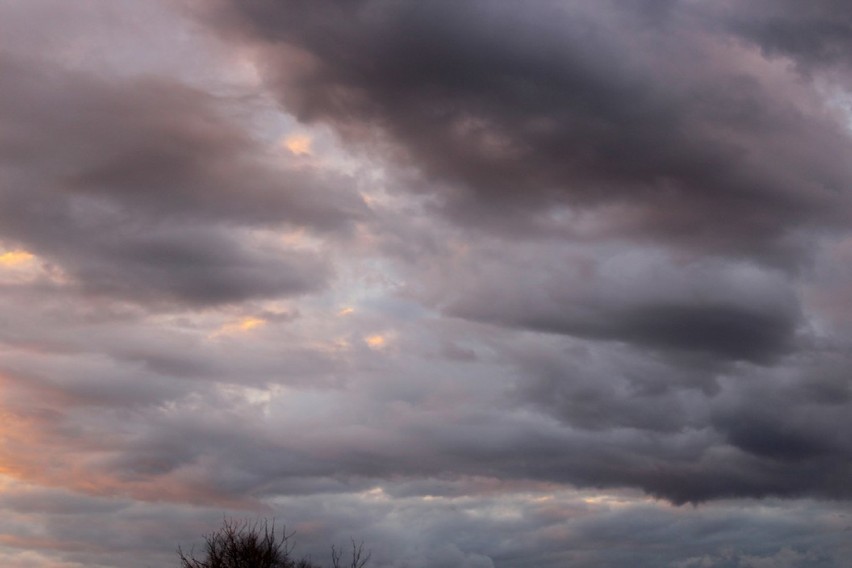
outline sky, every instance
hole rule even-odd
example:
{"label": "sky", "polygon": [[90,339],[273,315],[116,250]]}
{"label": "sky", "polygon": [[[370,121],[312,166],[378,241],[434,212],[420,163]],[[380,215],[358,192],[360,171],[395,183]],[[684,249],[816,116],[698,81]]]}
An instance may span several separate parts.
{"label": "sky", "polygon": [[9,568],[145,568],[177,566],[177,547],[191,548],[225,519],[272,519],[295,533],[296,552],[326,563],[330,545],[364,541],[374,568],[780,568],[848,566],[852,545],[852,63],[852,4],[844,0],[530,0],[350,0],[0,0],[0,565]]}

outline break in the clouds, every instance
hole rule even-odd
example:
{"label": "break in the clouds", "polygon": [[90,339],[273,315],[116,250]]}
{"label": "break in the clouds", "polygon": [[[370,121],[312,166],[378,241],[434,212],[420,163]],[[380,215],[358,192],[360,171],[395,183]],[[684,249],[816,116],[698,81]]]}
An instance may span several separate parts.
{"label": "break in the clouds", "polygon": [[633,2],[174,0],[37,0],[0,5],[0,510],[0,564],[17,568],[175,565],[174,550],[216,527],[223,516],[274,516],[296,530],[299,548],[322,562],[330,544],[365,539],[379,568],[562,566],[671,567],[844,566],[847,559],[852,467],[850,371],[852,261],[850,11],[843,2],[649,0]]}

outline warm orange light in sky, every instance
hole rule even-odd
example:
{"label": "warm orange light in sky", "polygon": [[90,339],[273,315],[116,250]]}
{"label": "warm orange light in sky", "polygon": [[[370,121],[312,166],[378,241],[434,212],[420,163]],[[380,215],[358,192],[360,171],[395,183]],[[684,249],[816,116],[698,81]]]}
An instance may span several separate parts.
{"label": "warm orange light in sky", "polygon": [[34,255],[24,250],[14,250],[16,251],[11,251],[0,254],[0,266],[5,266],[9,267],[16,266],[29,262],[34,258]]}
{"label": "warm orange light in sky", "polygon": [[299,134],[295,134],[289,136],[284,139],[283,144],[288,150],[297,155],[309,155],[311,152],[311,139],[307,136]]}
{"label": "warm orange light in sky", "polygon": [[342,317],[343,316],[351,315],[355,311],[353,307],[344,307],[338,311],[337,315]]}
{"label": "warm orange light in sky", "polygon": [[303,245],[306,241],[305,230],[301,228],[295,230],[284,232],[278,232],[277,234],[278,238],[282,244],[292,247]]}
{"label": "warm orange light in sky", "polygon": [[247,332],[265,325],[267,321],[261,318],[250,316],[238,321],[225,324],[209,335],[209,338],[215,338],[224,335],[229,335],[243,332]]}
{"label": "warm orange light in sky", "polygon": [[249,317],[242,320],[238,325],[239,329],[244,331],[248,331],[266,324],[266,321],[260,318],[253,317]]}
{"label": "warm orange light in sky", "polygon": [[373,334],[375,335],[368,336],[365,341],[369,347],[374,349],[378,349],[386,345],[386,338],[379,334]]}

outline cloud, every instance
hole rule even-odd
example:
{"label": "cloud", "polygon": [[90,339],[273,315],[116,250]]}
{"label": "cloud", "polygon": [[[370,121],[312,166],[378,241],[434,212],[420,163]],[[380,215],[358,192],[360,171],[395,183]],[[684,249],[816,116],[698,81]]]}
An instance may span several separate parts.
{"label": "cloud", "polygon": [[735,6],[730,3],[722,3],[718,6],[704,7],[725,24],[732,34],[758,45],[767,56],[774,57],[784,57],[794,61],[801,70],[807,72],[816,68],[831,66],[844,66],[844,54],[852,41],[852,13],[844,2],[827,0],[804,5],[793,1],[752,3],[748,6]]}
{"label": "cloud", "polygon": [[469,264],[437,274],[412,286],[412,293],[433,301],[448,315],[526,329],[611,341],[619,341],[663,351],[708,354],[718,359],[766,362],[795,349],[797,327],[802,323],[797,297],[782,273],[759,269],[747,263],[729,263],[708,259],[679,262],[675,255],[638,247],[608,248],[497,244],[467,251]]}
{"label": "cloud", "polygon": [[835,2],[543,2],[220,1],[85,2],[76,9],[50,0],[0,6],[0,91],[0,417],[0,565],[42,567],[165,565],[227,516],[275,515],[296,531],[299,550],[325,560],[329,545],[364,540],[378,568],[614,566],[649,567],[843,566],[848,557],[850,376],[849,124],[846,8]]}
{"label": "cloud", "polygon": [[537,3],[520,12],[508,3],[467,2],[406,5],[389,2],[355,2],[342,5],[257,2],[230,3],[212,17],[262,47],[268,82],[288,109],[305,121],[330,123],[353,142],[375,141],[399,165],[414,165],[428,180],[419,187],[439,197],[439,208],[459,223],[505,231],[511,226],[572,232],[572,222],[553,222],[554,211],[588,211],[602,216],[612,235],[677,244],[711,254],[744,255],[764,262],[789,264],[799,256],[794,240],[798,230],[847,224],[848,202],[839,190],[850,182],[848,134],[814,94],[800,87],[799,78],[744,45],[712,40],[718,22],[684,3],[642,3],[659,8],[656,18],[617,3],[602,3],[593,9],[580,3]]}
{"label": "cloud", "polygon": [[89,73],[40,68],[5,55],[0,62],[7,97],[0,109],[6,125],[0,151],[7,181],[1,195],[4,239],[20,244],[60,266],[87,291],[146,301],[157,299],[203,305],[303,293],[324,286],[331,269],[314,252],[254,244],[245,236],[248,230],[284,226],[309,228],[323,234],[345,232],[351,221],[366,214],[365,205],[352,193],[341,191],[342,179],[330,179],[328,189],[319,192],[320,176],[292,166],[274,163],[274,156],[235,122],[226,119],[225,106],[209,94],[174,81],[146,78],[107,81]]}
{"label": "cloud", "polygon": [[[379,155],[397,198],[418,203],[419,220],[400,225],[389,208],[376,223],[380,247],[400,264],[403,296],[448,317],[497,326],[509,332],[489,346],[518,371],[507,404],[521,404],[558,420],[560,428],[510,413],[457,416],[464,432],[479,432],[477,418],[494,428],[474,440],[427,425],[447,421],[430,414],[419,426],[451,456],[470,456],[445,467],[456,472],[490,467],[508,476],[605,487],[632,486],[676,502],[763,495],[844,497],[846,491],[826,480],[845,471],[846,448],[824,440],[834,414],[823,423],[765,376],[784,375],[794,384],[809,384],[810,358],[829,358],[813,316],[799,294],[799,278],[826,237],[836,238],[848,231],[849,139],[845,118],[824,88],[840,88],[844,78],[822,70],[834,65],[814,24],[813,49],[799,48],[758,31],[767,22],[794,21],[799,9],[789,5],[764,9],[676,2],[533,4],[520,11],[507,4],[463,2],[411,6],[381,1],[333,5],[326,3],[221,2],[203,12],[209,24],[256,50],[267,84],[287,111],[309,124],[328,124],[351,144],[367,145],[366,155]],[[801,420],[745,410],[764,397],[780,397],[779,408],[795,407],[803,412]],[[822,471],[819,481],[798,483],[783,470],[798,472]],[[521,446],[526,450],[523,468],[509,458]],[[828,4],[805,10],[821,22]],[[493,439],[511,423],[514,428],[506,440]],[[753,392],[739,382],[760,381]],[[792,68],[783,56],[802,63]]]}

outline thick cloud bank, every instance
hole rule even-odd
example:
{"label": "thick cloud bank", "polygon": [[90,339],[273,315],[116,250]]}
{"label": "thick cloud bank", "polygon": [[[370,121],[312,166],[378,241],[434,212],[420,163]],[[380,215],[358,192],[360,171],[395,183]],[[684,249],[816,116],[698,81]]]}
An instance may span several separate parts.
{"label": "thick cloud bank", "polygon": [[844,2],[643,0],[594,2],[226,0],[37,1],[0,5],[0,415],[0,565],[15,567],[162,566],[226,516],[274,515],[297,531],[299,546],[321,561],[329,544],[365,539],[379,568],[650,567],[846,566],[852,488],[852,292],[852,66],[852,11]]}

